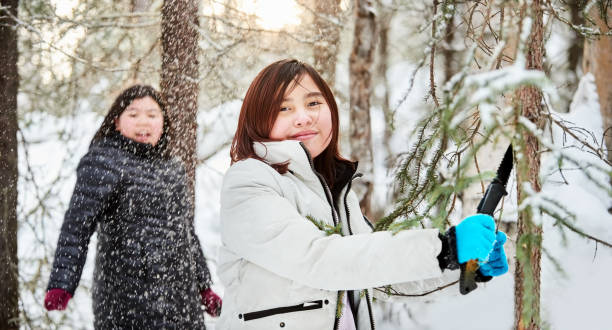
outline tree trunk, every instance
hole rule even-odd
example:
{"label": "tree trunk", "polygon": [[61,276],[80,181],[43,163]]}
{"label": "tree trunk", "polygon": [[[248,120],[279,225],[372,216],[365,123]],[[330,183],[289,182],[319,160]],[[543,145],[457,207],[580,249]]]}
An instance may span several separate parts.
{"label": "tree trunk", "polygon": [[[574,33],[574,39],[571,45],[568,49],[568,63],[570,72],[575,72],[577,68],[580,58],[583,54],[584,42],[585,41],[583,36],[577,33]],[[586,0],[569,0],[568,4],[570,8],[571,23],[578,26],[585,24],[583,16],[581,12],[586,4]],[[573,89],[575,90],[577,86],[577,78],[574,84]]]}
{"label": "tree trunk", "polygon": [[341,27],[331,21],[335,20],[339,22],[340,4],[340,0],[315,0],[316,10],[316,14],[314,20],[315,27],[318,28],[318,32],[321,39],[314,44],[314,66],[333,90],[335,85],[335,77],[337,57],[339,50]]}
{"label": "tree trunk", "polygon": [[0,5],[6,9],[0,9],[0,329],[19,329],[19,318],[18,301],[19,297],[17,245],[17,181],[18,175],[17,130],[18,126],[17,117],[17,95],[19,81],[17,63],[18,56],[17,41],[17,31],[13,28],[14,22],[7,13],[17,18],[18,0],[1,0]]}
{"label": "tree trunk", "polygon": [[393,131],[393,114],[390,105],[390,91],[391,87],[387,78],[387,74],[389,62],[389,34],[391,22],[394,15],[394,11],[384,8],[383,6],[379,6],[378,27],[379,32],[378,33],[380,40],[378,47],[379,56],[378,61],[377,74],[384,87],[384,93],[381,101],[381,105],[385,120],[385,125],[383,139],[383,144],[386,154],[386,166],[388,171],[392,169],[393,163],[392,161],[393,155],[390,144]]}
{"label": "tree trunk", "polygon": [[[453,47],[455,35],[454,15],[453,18],[449,20],[447,24],[446,29],[444,40],[444,46],[442,50],[442,54],[444,59],[444,76],[445,82],[449,81],[452,76],[456,73],[456,66],[454,63],[457,52]],[[455,1],[450,1],[450,5],[456,6]]]}
{"label": "tree trunk", "polygon": [[[607,151],[607,159],[612,162],[612,36],[602,36],[596,40],[585,40],[583,62],[583,72],[590,72],[594,75],[599,99],[604,131],[604,140]],[[612,19],[612,8],[607,9],[608,24],[601,18],[600,9],[597,5],[592,8],[589,16],[592,17],[602,34],[611,32],[609,25],[612,25],[611,17]],[[612,213],[612,207],[608,210]],[[610,184],[612,184],[611,178]]]}
{"label": "tree trunk", "polygon": [[173,155],[179,156],[183,161],[187,171],[189,188],[193,191],[195,180],[197,128],[198,84],[199,75],[198,66],[198,4],[198,0],[189,0],[179,1],[165,0],[162,7],[162,19],[161,24],[162,52],[161,90],[167,102],[167,109],[174,132],[170,142]]}
{"label": "tree trunk", "polygon": [[[540,329],[541,325],[540,316],[540,271],[542,230],[541,226],[533,222],[533,212],[540,212],[529,207],[519,212],[517,239],[517,252],[515,276],[515,329]],[[526,130],[521,128],[519,151],[524,157],[516,157],[517,170],[518,200],[519,206],[526,197],[522,186],[528,183],[534,191],[539,192],[541,188],[539,180],[540,164],[539,143],[536,137]],[[543,36],[543,5],[541,0],[533,0],[530,7],[525,9],[533,21],[526,47],[526,69],[543,70],[543,55],[544,51]],[[543,129],[544,123],[542,116],[542,92],[533,86],[523,86],[516,91],[517,113],[528,119],[538,127]]]}
{"label": "tree trunk", "polygon": [[349,83],[350,89],[350,136],[351,158],[359,161],[359,171],[365,175],[361,180],[355,181],[354,188],[359,197],[363,213],[367,216],[371,216],[371,197],[373,189],[373,159],[370,116],[370,97],[372,86],[372,76],[371,71],[374,58],[376,41],[376,25],[372,2],[368,0],[355,0],[355,28],[352,52],[350,58],[350,79]]}

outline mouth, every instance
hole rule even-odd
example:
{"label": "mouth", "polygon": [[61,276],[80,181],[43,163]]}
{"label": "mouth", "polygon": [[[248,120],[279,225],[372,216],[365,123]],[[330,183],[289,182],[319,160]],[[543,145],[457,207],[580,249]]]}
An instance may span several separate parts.
{"label": "mouth", "polygon": [[312,138],[318,134],[318,132],[310,130],[306,131],[303,131],[291,136],[290,138],[294,140],[304,141]]}
{"label": "mouth", "polygon": [[151,134],[147,132],[139,132],[135,134],[135,139],[140,142],[145,142],[150,138]]}

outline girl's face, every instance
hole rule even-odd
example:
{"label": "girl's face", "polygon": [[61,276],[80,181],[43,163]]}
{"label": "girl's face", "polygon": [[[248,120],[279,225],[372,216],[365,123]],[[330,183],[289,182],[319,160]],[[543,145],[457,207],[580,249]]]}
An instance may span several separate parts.
{"label": "girl's face", "polygon": [[331,112],[327,103],[323,95],[315,83],[309,75],[305,74],[300,81],[295,83],[292,89],[287,89],[284,96],[280,109],[271,131],[269,138],[275,140],[285,140],[289,139],[302,141],[313,158],[321,154],[330,143],[332,136],[332,123]]}
{"label": "girl's face", "polygon": [[115,121],[116,130],[126,137],[137,142],[150,144],[154,146],[158,143],[163,131],[163,114],[159,105],[152,97],[146,95],[146,97],[133,100]]}

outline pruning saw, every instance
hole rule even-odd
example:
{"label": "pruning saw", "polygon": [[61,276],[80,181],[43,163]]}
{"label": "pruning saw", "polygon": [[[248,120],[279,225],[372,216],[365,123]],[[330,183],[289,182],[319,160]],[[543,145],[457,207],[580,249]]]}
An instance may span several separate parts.
{"label": "pruning saw", "polygon": [[[499,202],[503,196],[507,195],[506,187],[513,165],[513,152],[512,145],[509,145],[499,166],[496,176],[487,188],[483,197],[480,201],[477,207],[477,213],[486,214],[492,216]],[[460,265],[460,277],[459,281],[460,293],[466,295],[478,287],[475,280],[476,272],[479,267],[478,259],[472,259]]]}

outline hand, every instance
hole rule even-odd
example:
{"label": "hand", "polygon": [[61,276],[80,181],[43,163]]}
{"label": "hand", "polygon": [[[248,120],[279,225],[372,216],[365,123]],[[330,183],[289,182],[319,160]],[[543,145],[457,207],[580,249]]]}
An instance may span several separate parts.
{"label": "hand", "polygon": [[202,303],[205,307],[207,313],[212,316],[215,317],[219,316],[221,312],[222,303],[222,299],[213,291],[209,288],[201,292]]}
{"label": "hand", "polygon": [[503,246],[507,239],[506,235],[502,231],[498,231],[496,237],[496,241],[487,261],[481,263],[479,270],[482,275],[489,276],[499,276],[505,274],[508,270],[508,264],[506,255]]}
{"label": "hand", "polygon": [[496,237],[495,232],[495,223],[491,216],[483,214],[477,214],[466,218],[455,227],[458,263],[462,264],[470,260],[475,259],[481,261],[485,261],[492,249]]}
{"label": "hand", "polygon": [[71,294],[62,289],[54,288],[47,291],[44,301],[44,306],[48,311],[57,310],[63,310],[66,308],[68,301],[72,298]]}

